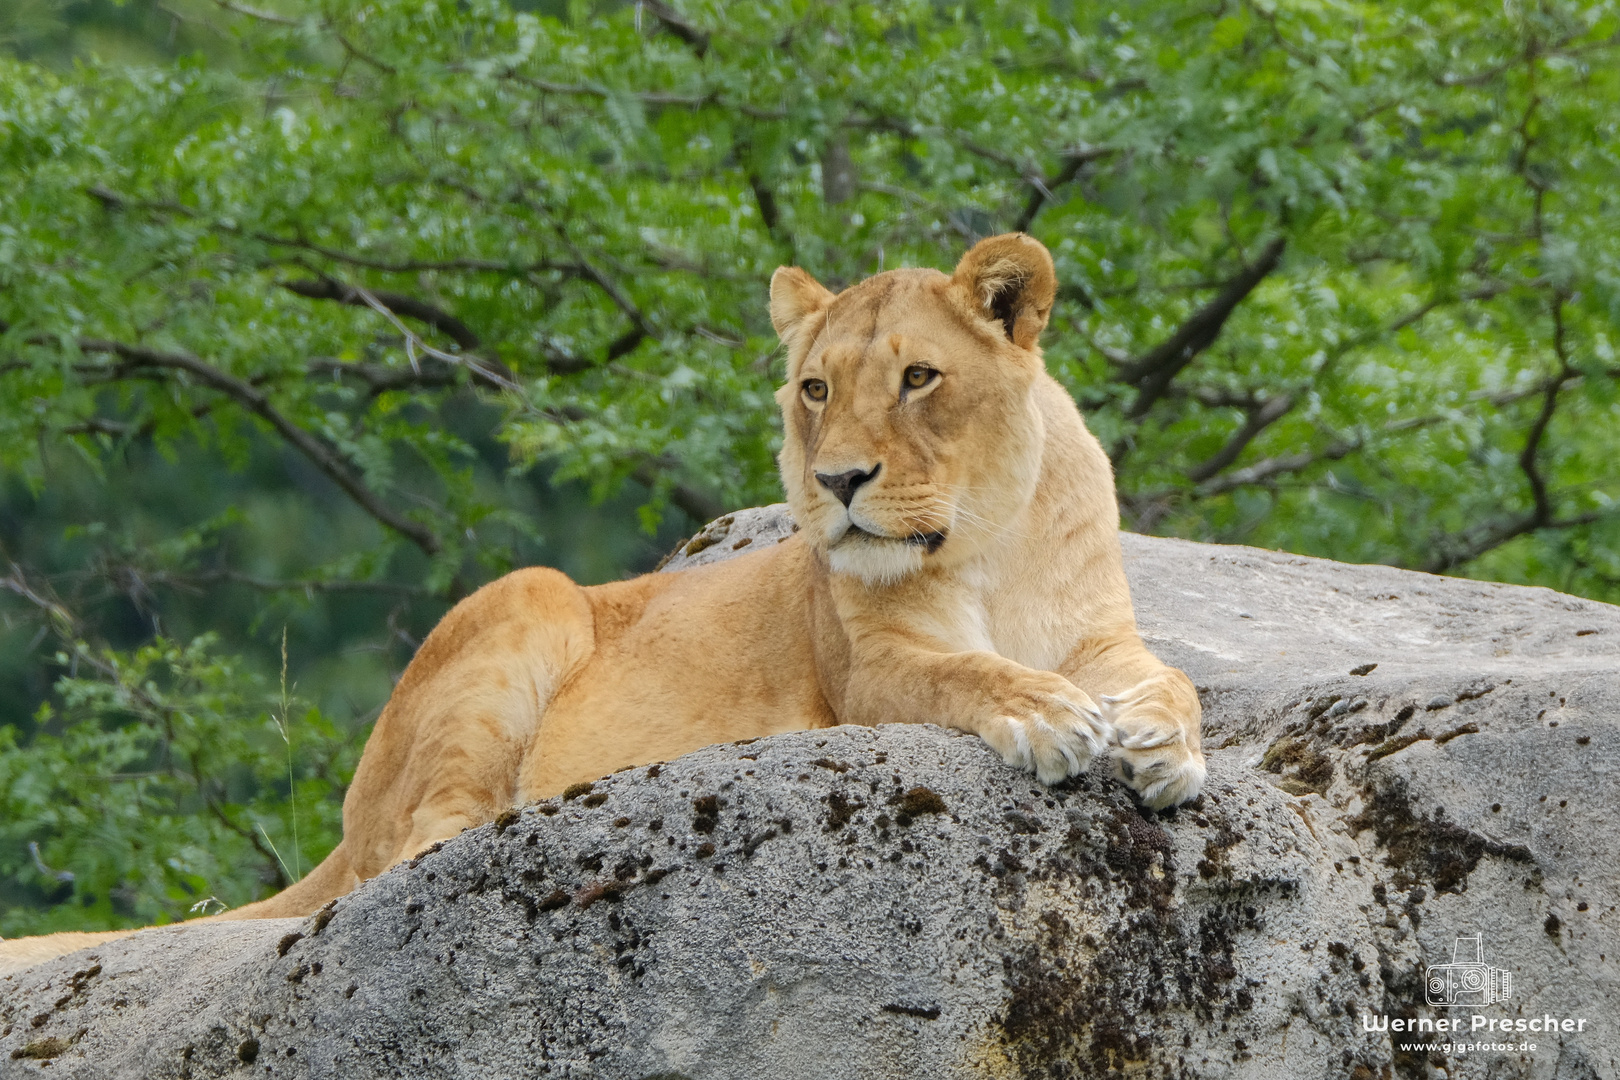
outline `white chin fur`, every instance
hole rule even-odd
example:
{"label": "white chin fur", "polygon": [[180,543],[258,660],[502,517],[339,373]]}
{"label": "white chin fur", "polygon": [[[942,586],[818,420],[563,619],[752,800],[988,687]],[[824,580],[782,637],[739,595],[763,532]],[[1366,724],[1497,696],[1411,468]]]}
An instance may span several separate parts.
{"label": "white chin fur", "polygon": [[845,542],[829,550],[831,568],[836,573],[858,576],[865,584],[877,586],[893,584],[920,570],[923,564],[923,553],[918,547],[905,542],[853,540]]}

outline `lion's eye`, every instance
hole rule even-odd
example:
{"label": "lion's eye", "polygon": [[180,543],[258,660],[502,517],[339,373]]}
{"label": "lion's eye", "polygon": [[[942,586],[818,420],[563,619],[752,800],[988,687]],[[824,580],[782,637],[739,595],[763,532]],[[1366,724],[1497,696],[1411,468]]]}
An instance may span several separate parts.
{"label": "lion's eye", "polygon": [[919,365],[914,365],[905,370],[903,378],[904,386],[909,389],[919,389],[929,384],[938,374],[935,370]]}
{"label": "lion's eye", "polygon": [[805,381],[802,385],[802,390],[806,397],[813,401],[820,402],[827,398],[828,390],[827,384],[823,380],[811,379]]}

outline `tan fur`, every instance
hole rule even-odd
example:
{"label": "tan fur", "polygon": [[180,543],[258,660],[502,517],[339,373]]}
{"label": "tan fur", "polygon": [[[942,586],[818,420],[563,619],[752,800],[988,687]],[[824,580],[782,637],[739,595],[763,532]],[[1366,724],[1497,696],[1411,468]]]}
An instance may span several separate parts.
{"label": "tan fur", "polygon": [[[890,270],[834,296],[799,268],[781,268],[772,279],[771,317],[788,350],[788,379],[778,394],[786,428],[780,473],[800,532],[781,544],[715,565],[582,589],[553,569],[522,569],[460,602],[429,636],[381,714],[344,803],[344,840],[310,876],[278,895],[213,918],[305,916],[390,866],[499,813],[628,766],[670,759],[705,745],[840,723],[940,722],[980,735],[1007,759],[1050,783],[1078,773],[1106,749],[1119,775],[1152,807],[1192,799],[1203,782],[1198,698],[1187,676],[1152,657],[1139,638],[1122,565],[1111,465],[1066,392],[1046,372],[1037,346],[1056,288],[1047,250],[1023,234],[980,242],[950,276],[931,270]],[[0,943],[0,971],[81,947],[78,937]],[[845,506],[816,476],[878,469]],[[902,390],[906,370],[917,365],[939,374],[926,387]],[[826,386],[824,401],[805,394],[807,379]]]}

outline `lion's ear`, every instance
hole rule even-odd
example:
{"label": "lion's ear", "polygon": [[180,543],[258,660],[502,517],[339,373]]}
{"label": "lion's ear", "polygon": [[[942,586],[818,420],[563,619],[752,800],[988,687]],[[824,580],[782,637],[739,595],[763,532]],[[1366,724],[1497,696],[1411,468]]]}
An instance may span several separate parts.
{"label": "lion's ear", "polygon": [[770,316],[774,327],[784,344],[791,348],[797,335],[808,318],[821,312],[833,301],[834,295],[801,268],[784,266],[777,269],[772,276],[770,287]]}
{"label": "lion's ear", "polygon": [[1000,324],[1009,340],[1022,348],[1032,348],[1047,323],[1056,293],[1056,276],[1052,259],[1044,245],[1026,234],[1010,233],[984,239],[966,253],[956,268],[952,280],[976,314]]}

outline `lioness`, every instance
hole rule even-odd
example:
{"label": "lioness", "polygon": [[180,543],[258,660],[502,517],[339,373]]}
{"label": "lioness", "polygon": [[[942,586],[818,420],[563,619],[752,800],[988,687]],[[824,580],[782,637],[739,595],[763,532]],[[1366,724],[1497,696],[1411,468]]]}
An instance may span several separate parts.
{"label": "lioness", "polygon": [[[770,317],[787,350],[788,379],[777,395],[785,425],[780,475],[800,531],[780,544],[713,565],[582,589],[555,569],[521,569],[460,602],[423,643],[378,720],[344,802],[344,839],[316,870],[278,895],[214,918],[303,916],[420,850],[516,807],[625,766],[669,759],[705,745],[840,723],[941,722],[979,735],[1011,762],[1050,784],[1080,772],[1107,746],[1118,775],[1152,808],[1193,798],[1206,776],[1199,738],[1200,704],[1189,678],[1152,656],[1139,638],[1123,568],[1110,463],[1067,393],[1046,373],[1038,345],[1057,287],[1050,254],[1032,237],[1011,233],[977,243],[950,276],[923,268],[884,272],[835,295],[799,268],[778,268],[771,281]],[[114,935],[59,935],[0,944],[0,965],[23,966]]]}

